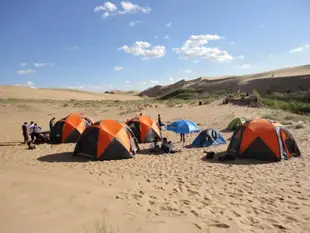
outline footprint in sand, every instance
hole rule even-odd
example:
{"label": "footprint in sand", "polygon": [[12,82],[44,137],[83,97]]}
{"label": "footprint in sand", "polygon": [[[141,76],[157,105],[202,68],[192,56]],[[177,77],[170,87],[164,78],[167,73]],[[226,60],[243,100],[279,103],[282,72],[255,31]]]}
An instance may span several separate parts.
{"label": "footprint in sand", "polygon": [[190,205],[191,203],[191,201],[187,200],[181,200],[181,204],[182,203],[186,205]]}
{"label": "footprint in sand", "polygon": [[216,223],[218,224],[213,224],[209,225],[212,227],[223,228],[227,228],[225,229],[230,228],[230,226],[226,224],[222,223]]}
{"label": "footprint in sand", "polygon": [[302,200],[308,200],[308,198],[304,197],[297,197],[297,199]]}
{"label": "footprint in sand", "polygon": [[143,197],[141,196],[143,195],[138,194],[132,194],[132,197],[137,200]]}
{"label": "footprint in sand", "polygon": [[272,224],[275,228],[283,230],[287,229],[287,228],[279,224]]}

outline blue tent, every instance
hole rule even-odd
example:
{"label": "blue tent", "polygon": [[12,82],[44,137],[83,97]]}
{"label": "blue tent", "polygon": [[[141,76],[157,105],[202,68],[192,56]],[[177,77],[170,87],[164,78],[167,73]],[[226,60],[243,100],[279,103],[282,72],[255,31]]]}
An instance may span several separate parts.
{"label": "blue tent", "polygon": [[212,129],[207,129],[202,131],[195,139],[192,143],[192,146],[195,147],[208,147],[214,145],[222,144],[226,144],[226,141],[216,129],[210,128]]}
{"label": "blue tent", "polygon": [[194,122],[189,120],[178,120],[169,124],[166,128],[167,130],[172,131],[176,133],[182,134],[180,133],[186,134],[190,133],[199,132],[200,130],[199,126]]}

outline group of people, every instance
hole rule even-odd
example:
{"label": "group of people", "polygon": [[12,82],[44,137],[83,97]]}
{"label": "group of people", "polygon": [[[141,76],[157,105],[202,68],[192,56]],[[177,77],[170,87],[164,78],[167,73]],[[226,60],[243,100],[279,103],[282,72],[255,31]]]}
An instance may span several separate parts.
{"label": "group of people", "polygon": [[[32,144],[37,140],[39,140],[40,134],[42,129],[38,124],[33,121],[31,121],[29,125],[28,122],[24,122],[24,123],[22,126],[22,131],[24,140],[24,144],[27,144],[29,148],[29,149],[33,149],[36,147]],[[30,135],[30,139],[29,137]]]}
{"label": "group of people", "polygon": [[[161,116],[159,113],[158,116],[157,124],[161,132],[162,128],[161,127],[166,125],[162,122],[161,117]],[[185,135],[186,134],[182,133],[180,135],[180,142],[186,143],[185,142]]]}
{"label": "group of people", "polygon": [[151,153],[176,153],[178,150],[174,148],[174,147],[171,141],[167,141],[169,140],[165,137],[163,138],[161,146],[158,144],[160,139],[156,137],[151,143],[149,148]]}
{"label": "group of people", "polygon": [[[33,142],[38,138],[41,132],[42,128],[36,123],[33,122],[35,121],[31,121],[29,125],[28,124],[26,121],[22,126],[22,130],[24,139],[24,143],[26,144],[30,141]],[[29,136],[30,136],[30,140],[29,141]]]}
{"label": "group of people", "polygon": [[[31,121],[29,125],[28,122],[24,122],[24,123],[22,126],[22,132],[24,140],[24,144],[27,144],[29,149],[35,149],[35,146],[33,145],[35,142],[40,143],[44,143],[48,142],[48,135],[44,134],[43,136],[42,131],[42,129],[38,124],[33,121]],[[50,130],[54,125],[55,118],[52,118],[49,123]]]}

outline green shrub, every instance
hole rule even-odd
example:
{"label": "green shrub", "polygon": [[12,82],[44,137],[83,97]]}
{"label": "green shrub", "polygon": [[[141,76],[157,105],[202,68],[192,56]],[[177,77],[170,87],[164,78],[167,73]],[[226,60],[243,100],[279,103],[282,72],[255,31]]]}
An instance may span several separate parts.
{"label": "green shrub", "polygon": [[288,100],[284,101],[284,100],[273,99],[263,98],[263,104],[271,108],[278,109],[282,109],[282,110],[294,113],[301,114],[305,114],[310,113],[310,103],[301,102],[301,101],[292,100]]}

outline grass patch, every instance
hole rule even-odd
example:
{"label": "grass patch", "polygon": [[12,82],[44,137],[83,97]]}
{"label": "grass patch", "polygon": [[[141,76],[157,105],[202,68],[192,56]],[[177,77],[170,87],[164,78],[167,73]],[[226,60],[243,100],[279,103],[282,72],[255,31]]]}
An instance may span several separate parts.
{"label": "grass patch", "polygon": [[96,221],[96,223],[94,229],[91,231],[86,230],[86,233],[118,233],[119,231],[119,230],[117,227],[116,229],[113,227],[109,225],[104,221],[100,223],[101,222]]}
{"label": "grass patch", "polygon": [[264,97],[263,99],[262,97],[262,101],[264,105],[274,109],[280,109],[289,112],[299,114],[309,114],[310,112],[310,101],[309,103],[295,100],[283,101],[285,100],[272,99]]}
{"label": "grass patch", "polygon": [[299,91],[292,93],[288,92],[284,93],[272,93],[268,92],[261,95],[262,97],[263,104],[271,108],[276,109],[282,109],[282,110],[294,113],[301,114],[309,114],[310,112],[310,91]]}
{"label": "grass patch", "polygon": [[204,89],[200,89],[182,88],[184,89],[179,89],[171,92],[165,95],[158,97],[157,100],[162,101],[168,101],[166,102],[168,106],[174,106],[177,104],[187,103],[189,102],[196,103],[199,99],[203,104],[207,104],[212,102],[212,101],[226,96],[229,95],[233,96],[232,92],[229,90],[223,90],[212,92],[205,92]]}

